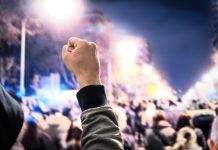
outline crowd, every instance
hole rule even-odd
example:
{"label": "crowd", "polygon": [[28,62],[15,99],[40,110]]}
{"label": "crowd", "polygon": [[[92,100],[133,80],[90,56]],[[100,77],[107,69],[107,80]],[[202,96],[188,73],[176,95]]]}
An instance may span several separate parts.
{"label": "crowd", "polygon": [[[22,100],[10,92],[11,96],[19,103],[14,103],[12,99],[0,87],[0,119],[4,120],[0,126],[0,148],[5,147],[9,148],[15,139],[17,140],[13,145],[12,150],[76,150],[85,149],[94,150],[99,149],[112,150],[172,150],[218,150],[218,104],[215,100],[206,102],[195,100],[189,103],[179,99],[178,101],[164,100],[120,100],[116,99],[107,101],[104,88],[101,84],[99,74],[99,63],[96,51],[96,46],[92,43],[72,37],[63,48],[63,60],[68,69],[76,75],[81,88],[77,94],[78,103],[72,102],[66,105],[60,105],[53,107],[45,107],[38,102],[31,99]],[[21,108],[24,115],[24,123],[22,124],[23,116],[20,109]],[[35,76],[36,86],[39,78]]]}
{"label": "crowd", "polygon": [[[139,103],[134,105],[134,102],[123,104],[119,103],[114,110],[120,109],[122,113],[125,112],[125,117],[119,114],[118,121],[120,116],[124,117],[125,122],[120,122],[125,124],[120,126],[122,130],[124,140],[126,149],[138,149],[140,148],[148,150],[182,150],[191,149],[196,150],[200,149],[204,150],[208,150],[208,146],[207,142],[210,137],[210,133],[218,134],[216,130],[211,132],[211,126],[214,119],[216,115],[215,110],[217,111],[216,104],[209,105],[205,103],[199,103],[197,109],[191,110],[190,108],[186,108],[182,101],[180,100],[177,102],[167,101],[163,103],[159,103],[155,100],[156,101],[146,101],[144,100]],[[217,142],[217,139],[214,140]],[[213,126],[217,126],[217,124]]]}
{"label": "crowd", "polygon": [[[197,102],[190,104],[188,109],[180,99],[178,102],[166,101],[161,103],[156,100],[143,100],[141,101],[112,101],[110,104],[115,112],[122,135],[125,150],[189,150],[209,150],[208,144],[212,141],[216,144],[218,144],[217,138],[218,132],[217,128],[218,124],[218,120],[216,116],[218,113],[218,104],[214,103],[197,103],[197,108],[194,109],[190,107],[194,103],[195,107]],[[78,104],[73,102],[69,103],[66,105],[48,109],[43,108],[37,103],[29,105],[30,100],[24,103],[19,99],[15,97],[22,107],[25,113],[25,123],[15,145],[13,150],[27,149],[28,150],[36,150],[40,149],[45,150],[80,150],[80,146],[82,130],[80,119],[81,112]],[[213,129],[212,126],[213,120],[214,122]]]}

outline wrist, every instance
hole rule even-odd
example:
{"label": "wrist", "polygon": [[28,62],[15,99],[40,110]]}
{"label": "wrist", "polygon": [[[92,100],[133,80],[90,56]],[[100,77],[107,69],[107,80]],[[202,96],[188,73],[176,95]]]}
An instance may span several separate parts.
{"label": "wrist", "polygon": [[101,81],[100,78],[98,78],[94,79],[80,80],[78,78],[80,87],[81,88],[92,85],[101,85]]}
{"label": "wrist", "polygon": [[80,106],[83,112],[84,111],[88,109],[104,106],[107,104],[107,100],[105,92],[104,87],[103,85],[89,85],[91,86],[87,86],[79,90],[79,92],[77,94],[77,98]]}

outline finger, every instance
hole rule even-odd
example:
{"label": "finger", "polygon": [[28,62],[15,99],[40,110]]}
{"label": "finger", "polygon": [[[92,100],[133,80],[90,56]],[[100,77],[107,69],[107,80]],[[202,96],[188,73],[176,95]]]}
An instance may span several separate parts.
{"label": "finger", "polygon": [[75,37],[71,37],[68,41],[68,45],[71,46],[75,47],[79,44],[78,43],[81,39]]}
{"label": "finger", "polygon": [[71,53],[75,50],[75,47],[72,46],[68,46],[67,51]]}
{"label": "finger", "polygon": [[96,45],[94,42],[88,42],[90,46],[92,46],[95,50],[97,46]]}
{"label": "finger", "polygon": [[96,44],[93,42],[88,42],[90,46],[94,49],[96,55],[98,55],[97,48]]}

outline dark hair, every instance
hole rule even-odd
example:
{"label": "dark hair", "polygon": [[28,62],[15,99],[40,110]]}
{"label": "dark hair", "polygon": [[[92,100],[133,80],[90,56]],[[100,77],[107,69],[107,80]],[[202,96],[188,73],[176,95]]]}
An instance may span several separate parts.
{"label": "dark hair", "polygon": [[165,116],[164,115],[160,110],[158,113],[157,111],[157,113],[153,118],[153,124],[154,126],[158,124],[159,121],[166,120]]}
{"label": "dark hair", "polygon": [[70,140],[74,139],[80,141],[82,133],[82,130],[77,127],[74,127],[72,123],[70,128],[69,128],[66,140],[66,142],[72,141]]}
{"label": "dark hair", "polygon": [[199,103],[199,109],[208,109],[209,107],[209,105],[205,103],[201,103],[200,105]]}
{"label": "dark hair", "polygon": [[206,138],[206,140],[209,136],[210,131],[211,127],[214,117],[213,115],[199,115],[201,116],[197,116],[192,119],[193,125],[196,129],[197,128],[201,129],[204,134],[204,135]]}
{"label": "dark hair", "polygon": [[216,116],[218,116],[218,107],[216,108],[215,109]]}
{"label": "dark hair", "polygon": [[24,132],[24,136],[22,140],[22,144],[26,145],[31,139],[33,141],[37,139],[38,132],[38,128],[37,123],[36,123],[33,121],[29,121],[27,124],[27,129],[25,133]]}
{"label": "dark hair", "polygon": [[177,122],[176,129],[178,132],[181,128],[186,127],[191,127],[190,118],[191,120],[190,116],[186,115],[180,115],[180,116]]}
{"label": "dark hair", "polygon": [[191,138],[191,134],[189,133],[185,133],[184,137],[187,141],[185,142],[188,143],[189,142]]}

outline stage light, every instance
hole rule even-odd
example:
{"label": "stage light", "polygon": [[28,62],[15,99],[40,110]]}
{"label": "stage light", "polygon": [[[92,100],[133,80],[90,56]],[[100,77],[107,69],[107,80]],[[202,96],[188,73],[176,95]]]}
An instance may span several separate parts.
{"label": "stage light", "polygon": [[144,64],[142,70],[145,75],[146,73],[146,75],[151,73],[154,72],[154,68],[150,65],[148,64]]}
{"label": "stage light", "polygon": [[123,61],[131,63],[135,61],[138,56],[139,50],[139,44],[137,43],[135,38],[133,37],[124,37],[117,41],[117,43],[115,43],[115,50],[117,51],[116,54],[120,57],[117,59],[122,59]]}
{"label": "stage light", "polygon": [[217,78],[218,80],[218,72],[217,68],[214,68],[211,72],[211,74],[212,78],[216,80]]}
{"label": "stage light", "polygon": [[203,83],[199,82],[197,82],[195,86],[198,90],[199,89],[203,87]]}
{"label": "stage light", "polygon": [[196,97],[195,94],[195,90],[193,89],[189,89],[187,93],[184,95],[182,99],[189,100],[194,99]]}
{"label": "stage light", "polygon": [[130,41],[121,41],[118,46],[118,50],[117,48],[119,54],[122,58],[124,60],[128,61],[132,61],[136,58],[137,52],[136,54],[137,50],[137,46],[133,43]]}
{"label": "stage light", "polygon": [[212,77],[210,73],[206,73],[208,74],[203,75],[202,79],[205,83],[209,83],[211,81]]}

